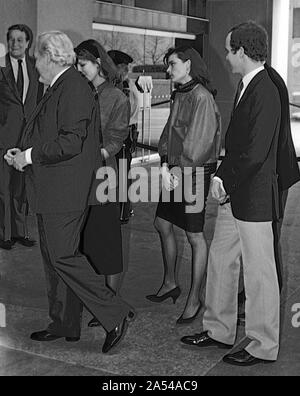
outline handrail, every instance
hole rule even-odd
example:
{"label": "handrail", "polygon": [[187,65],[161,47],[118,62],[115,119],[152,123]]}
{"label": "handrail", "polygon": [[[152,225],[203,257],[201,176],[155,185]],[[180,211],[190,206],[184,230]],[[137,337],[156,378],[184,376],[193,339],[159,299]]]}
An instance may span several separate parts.
{"label": "handrail", "polygon": [[289,103],[289,105],[297,108],[300,108],[300,105],[293,103]]}
{"label": "handrail", "polygon": [[[137,147],[147,150],[153,151],[154,152],[158,152],[158,147],[144,144],[138,142],[137,145]],[[223,155],[222,155],[217,159],[222,160],[225,158]],[[300,162],[300,157],[297,157],[297,161]]]}
{"label": "handrail", "polygon": [[167,100],[162,102],[151,104],[151,107],[154,107],[165,104],[172,102],[169,100]]}
{"label": "handrail", "polygon": [[158,147],[144,144],[142,143],[137,142],[136,146],[139,148],[141,148],[146,150],[155,151],[153,152],[158,152]]}
{"label": "handrail", "polygon": [[[165,101],[157,103],[151,104],[151,107],[155,107],[161,105],[166,104],[171,102],[171,100],[166,100],[168,101]],[[297,108],[300,108],[300,105],[290,102],[289,105]]]}

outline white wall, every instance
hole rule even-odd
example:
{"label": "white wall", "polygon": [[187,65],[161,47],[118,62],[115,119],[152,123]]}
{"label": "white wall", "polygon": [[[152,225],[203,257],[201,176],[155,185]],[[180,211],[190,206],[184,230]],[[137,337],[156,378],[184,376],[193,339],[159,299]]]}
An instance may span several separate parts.
{"label": "white wall", "polygon": [[290,14],[291,0],[273,0],[273,30],[272,37],[273,35],[272,44],[272,65],[279,73],[287,83],[288,77],[288,70],[289,48],[290,26]]}

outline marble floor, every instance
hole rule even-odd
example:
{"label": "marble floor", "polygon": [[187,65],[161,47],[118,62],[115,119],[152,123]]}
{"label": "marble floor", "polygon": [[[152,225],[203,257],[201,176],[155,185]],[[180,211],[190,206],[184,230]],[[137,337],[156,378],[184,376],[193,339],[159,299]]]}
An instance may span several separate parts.
{"label": "marble floor", "polygon": [[[180,284],[183,292],[175,305],[168,301],[161,304],[154,304],[145,299],[145,295],[155,292],[159,288],[162,277],[162,261],[159,240],[152,224],[155,212],[156,204],[139,203],[134,206],[135,215],[128,225],[123,226],[124,253],[128,267],[121,295],[137,309],[138,316],[135,322],[130,325],[127,336],[113,354],[107,356],[100,353],[105,334],[100,328],[87,328],[90,314],[84,312],[82,336],[79,342],[70,344],[62,340],[46,343],[37,343],[30,340],[29,336],[32,331],[44,329],[48,322],[44,276],[40,256],[39,247],[27,248],[17,245],[10,251],[0,250],[0,313],[0,370],[0,376],[88,376],[125,376],[151,376],[155,375],[182,376],[284,376],[300,374],[300,328],[297,321],[293,320],[294,311],[300,304],[300,199],[300,184],[296,184],[290,191],[282,233],[282,248],[285,270],[284,288],[281,308],[282,316],[281,348],[278,362],[268,365],[261,365],[245,368],[228,366],[221,361],[226,351],[210,348],[204,350],[191,349],[180,344],[179,340],[181,336],[201,331],[202,311],[191,325],[179,326],[175,323],[184,308],[190,277],[190,252],[182,232],[177,230],[179,245]],[[212,240],[217,205],[209,198],[205,231],[208,241]],[[32,215],[30,221],[31,236],[38,239],[35,219]],[[236,347],[243,341],[244,328],[239,326]]]}

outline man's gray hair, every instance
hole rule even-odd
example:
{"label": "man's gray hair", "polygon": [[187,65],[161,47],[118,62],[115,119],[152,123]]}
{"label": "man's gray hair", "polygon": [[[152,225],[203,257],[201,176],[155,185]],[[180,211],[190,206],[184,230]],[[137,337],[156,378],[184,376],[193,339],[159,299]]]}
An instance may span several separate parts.
{"label": "man's gray hair", "polygon": [[36,50],[41,57],[47,53],[48,53],[52,62],[56,63],[61,66],[70,66],[75,63],[76,57],[74,50],[73,44],[69,37],[64,33],[60,31],[48,31],[50,32],[45,32],[39,35],[37,39]]}

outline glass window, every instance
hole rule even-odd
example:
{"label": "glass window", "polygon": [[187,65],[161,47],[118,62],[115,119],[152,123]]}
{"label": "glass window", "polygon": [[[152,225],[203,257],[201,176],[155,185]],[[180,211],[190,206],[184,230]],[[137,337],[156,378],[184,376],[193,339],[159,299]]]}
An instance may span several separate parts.
{"label": "glass window", "polygon": [[150,144],[157,147],[159,138],[169,115],[170,104],[166,103],[159,105],[160,102],[169,102],[171,91],[171,84],[166,72],[166,67],[163,63],[163,58],[168,49],[175,45],[175,37],[170,37],[152,36],[148,35],[118,32],[114,31],[94,30],[93,34],[94,38],[100,42],[107,51],[112,49],[122,51],[128,53],[134,60],[130,67],[130,77],[135,81],[139,76],[143,75],[152,76],[153,84],[151,99],[152,108],[147,107],[143,108],[143,96],[141,93],[140,102],[141,107],[139,119],[139,141],[143,140],[145,144]]}
{"label": "glass window", "polygon": [[[172,88],[171,82],[166,72],[166,67],[163,62],[164,55],[170,47],[174,47],[178,42],[178,38],[169,34],[161,35],[156,35],[142,34],[138,34],[124,31],[120,32],[116,31],[119,27],[115,26],[115,30],[94,30],[93,37],[101,43],[106,50],[119,50],[129,54],[133,58],[133,62],[130,66],[130,72],[129,77],[134,81],[140,76],[144,75],[152,77],[153,88],[151,94],[151,103],[149,96],[140,93],[140,110],[138,126],[139,130],[139,142],[149,145],[157,147],[160,136],[167,121],[170,111],[170,99]],[[138,150],[135,156],[148,155],[148,151]],[[191,40],[185,40],[185,43]]]}

